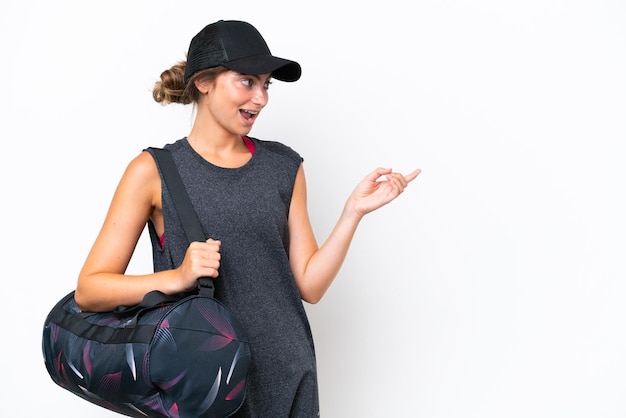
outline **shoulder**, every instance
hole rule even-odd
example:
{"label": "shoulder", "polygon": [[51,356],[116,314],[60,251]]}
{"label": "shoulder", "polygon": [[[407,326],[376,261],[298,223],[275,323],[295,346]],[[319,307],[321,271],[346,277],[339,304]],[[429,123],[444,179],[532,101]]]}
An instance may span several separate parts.
{"label": "shoulder", "polygon": [[156,163],[152,155],[148,151],[144,150],[132,159],[127,166],[122,179],[122,184],[126,187],[136,190],[140,190],[151,191],[159,185],[160,181],[160,177]]}
{"label": "shoulder", "polygon": [[126,171],[130,174],[141,177],[150,177],[156,174],[158,174],[155,160],[151,154],[148,150],[144,150],[131,160],[128,165]]}
{"label": "shoulder", "polygon": [[158,173],[160,171],[158,162],[160,161],[160,157],[156,152],[165,150],[169,152],[175,160],[181,159],[180,155],[185,149],[190,147],[185,147],[185,138],[183,138],[171,143],[168,143],[161,147],[152,146],[145,148],[141,154],[137,158],[144,161],[143,163],[147,166],[154,166]]}
{"label": "shoulder", "polygon": [[[157,202],[160,195],[160,177],[154,160],[148,152],[142,151],[139,155],[135,156],[128,164],[117,187],[112,205],[125,207],[128,211],[128,205],[140,205],[153,206]],[[136,206],[131,210],[138,210]]]}
{"label": "shoulder", "polygon": [[261,149],[274,155],[282,158],[286,158],[299,164],[303,161],[302,157],[299,153],[289,146],[283,143],[277,141],[259,140],[259,139],[250,137],[257,145]]}

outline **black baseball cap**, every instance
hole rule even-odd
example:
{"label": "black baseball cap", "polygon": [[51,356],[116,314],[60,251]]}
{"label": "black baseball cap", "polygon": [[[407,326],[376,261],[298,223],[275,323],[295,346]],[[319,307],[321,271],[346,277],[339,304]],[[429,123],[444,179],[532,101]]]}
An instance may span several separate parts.
{"label": "black baseball cap", "polygon": [[301,75],[301,67],[297,62],[273,56],[270,51],[265,41],[257,29],[247,22],[231,20],[220,20],[204,27],[191,41],[188,52],[186,68],[184,78],[185,83],[196,71],[221,66],[243,74],[256,75],[267,73],[272,73],[272,77],[279,80],[289,82],[297,81]]}

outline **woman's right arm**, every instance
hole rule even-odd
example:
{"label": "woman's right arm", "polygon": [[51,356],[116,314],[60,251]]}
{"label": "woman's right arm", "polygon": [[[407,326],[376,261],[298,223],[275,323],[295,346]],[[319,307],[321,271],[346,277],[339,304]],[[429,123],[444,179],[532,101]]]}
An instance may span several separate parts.
{"label": "woman's right arm", "polygon": [[154,160],[148,152],[143,152],[130,162],[118,185],[101,229],[88,255],[79,275],[75,296],[78,306],[84,311],[109,311],[120,305],[133,305],[139,303],[148,291],[159,290],[167,294],[172,294],[193,289],[197,283],[197,278],[203,276],[216,277],[219,264],[219,242],[210,240],[205,243],[193,243],[188,249],[182,265],[176,269],[142,275],[124,275],[138,241],[149,217],[162,231],[161,188],[161,180]]}

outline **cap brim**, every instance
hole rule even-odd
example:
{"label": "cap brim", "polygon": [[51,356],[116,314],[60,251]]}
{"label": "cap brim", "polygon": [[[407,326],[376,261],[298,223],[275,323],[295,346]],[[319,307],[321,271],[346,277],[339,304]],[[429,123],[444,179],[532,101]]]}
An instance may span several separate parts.
{"label": "cap brim", "polygon": [[257,55],[228,61],[221,65],[225,67],[243,74],[258,75],[268,73],[272,73],[272,77],[278,80],[289,82],[297,81],[301,75],[301,67],[297,62],[269,55]]}

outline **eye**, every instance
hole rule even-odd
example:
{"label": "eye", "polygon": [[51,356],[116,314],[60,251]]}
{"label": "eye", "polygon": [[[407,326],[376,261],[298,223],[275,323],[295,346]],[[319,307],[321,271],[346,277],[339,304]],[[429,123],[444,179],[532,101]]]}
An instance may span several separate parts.
{"label": "eye", "polygon": [[252,86],[253,82],[253,80],[249,78],[244,78],[243,80],[242,78],[242,83],[246,86],[248,87]]}
{"label": "eye", "polygon": [[267,91],[272,83],[272,81],[271,80],[267,80],[264,84],[265,91],[266,89]]}

